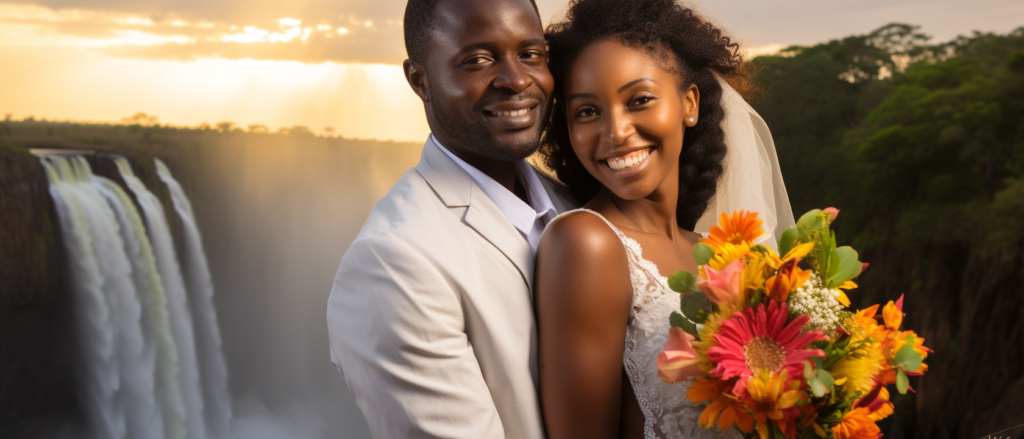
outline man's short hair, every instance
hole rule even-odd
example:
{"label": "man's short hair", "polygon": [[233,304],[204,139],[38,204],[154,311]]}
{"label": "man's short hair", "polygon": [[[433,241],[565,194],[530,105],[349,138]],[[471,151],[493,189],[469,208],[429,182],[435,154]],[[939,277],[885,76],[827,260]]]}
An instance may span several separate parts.
{"label": "man's short hair", "polygon": [[[431,34],[436,27],[436,21],[434,15],[438,3],[444,0],[409,0],[404,15],[404,39],[408,57],[415,62],[422,63]],[[535,11],[540,16],[535,0],[529,0]]]}

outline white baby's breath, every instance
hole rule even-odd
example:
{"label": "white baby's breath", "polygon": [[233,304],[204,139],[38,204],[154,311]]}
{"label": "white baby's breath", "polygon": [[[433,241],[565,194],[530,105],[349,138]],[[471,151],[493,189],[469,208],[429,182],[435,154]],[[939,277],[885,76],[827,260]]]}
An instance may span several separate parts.
{"label": "white baby's breath", "polygon": [[787,301],[787,305],[792,313],[809,316],[811,320],[803,327],[804,331],[819,330],[831,338],[835,337],[837,329],[843,318],[843,305],[837,300],[840,294],[838,290],[825,288],[821,278],[813,272],[811,278],[799,288],[791,293]]}

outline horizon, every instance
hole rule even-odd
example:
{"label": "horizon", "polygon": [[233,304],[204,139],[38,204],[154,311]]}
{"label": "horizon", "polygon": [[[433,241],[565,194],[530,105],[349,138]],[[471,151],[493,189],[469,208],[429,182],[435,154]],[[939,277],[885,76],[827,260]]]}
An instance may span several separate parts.
{"label": "horizon", "polygon": [[[407,85],[400,64],[405,57],[401,25],[404,0],[374,2],[310,0],[288,4],[226,0],[169,4],[158,1],[125,2],[117,0],[37,0],[26,3],[0,2],[0,62],[7,66],[0,73],[0,113],[14,118],[116,125],[140,112],[157,117],[162,125],[193,128],[229,121],[241,126],[262,125],[271,131],[303,125],[315,133],[367,140],[422,141],[429,132],[420,101]],[[776,53],[789,45],[808,46],[869,32],[893,21],[917,25],[937,43],[977,31],[1004,34],[1023,25],[1024,5],[1007,0],[985,0],[967,5],[949,0],[922,0],[874,1],[823,6],[809,0],[787,0],[771,5],[745,0],[710,3],[699,0],[689,4],[739,42],[747,56]],[[545,25],[559,15],[565,0],[537,0]]]}

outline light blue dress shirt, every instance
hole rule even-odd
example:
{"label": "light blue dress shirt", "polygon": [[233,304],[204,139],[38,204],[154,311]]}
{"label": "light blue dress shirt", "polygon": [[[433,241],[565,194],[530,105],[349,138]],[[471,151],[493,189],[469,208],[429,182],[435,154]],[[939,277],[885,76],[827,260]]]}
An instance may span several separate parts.
{"label": "light blue dress shirt", "polygon": [[535,169],[525,160],[516,161],[517,174],[527,193],[528,204],[495,180],[464,161],[452,153],[431,134],[431,138],[436,145],[461,168],[465,171],[528,242],[532,250],[536,253],[540,238],[546,225],[557,216],[557,212]]}

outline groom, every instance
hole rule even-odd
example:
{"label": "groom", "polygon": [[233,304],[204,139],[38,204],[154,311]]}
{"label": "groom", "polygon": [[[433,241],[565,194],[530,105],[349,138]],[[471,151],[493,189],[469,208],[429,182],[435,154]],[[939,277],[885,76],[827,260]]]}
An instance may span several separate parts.
{"label": "groom", "polygon": [[406,79],[423,104],[432,133],[424,145],[421,160],[378,203],[343,258],[329,299],[327,315],[333,363],[339,368],[376,438],[543,438],[544,432],[537,394],[537,329],[533,314],[532,289],[536,247],[546,224],[571,205],[563,188],[536,172],[524,159],[535,151],[551,102],[553,79],[547,68],[542,23],[533,0],[410,0],[405,11]]}

